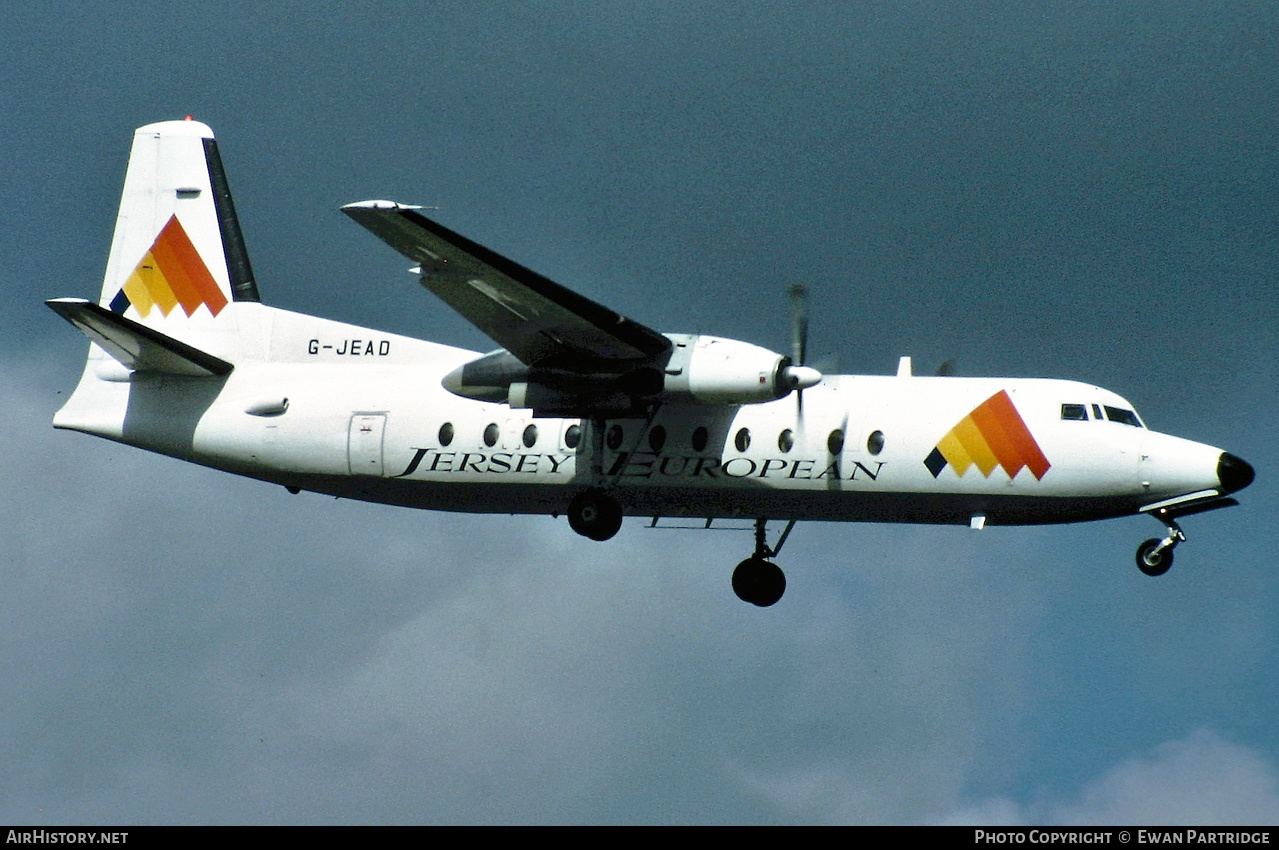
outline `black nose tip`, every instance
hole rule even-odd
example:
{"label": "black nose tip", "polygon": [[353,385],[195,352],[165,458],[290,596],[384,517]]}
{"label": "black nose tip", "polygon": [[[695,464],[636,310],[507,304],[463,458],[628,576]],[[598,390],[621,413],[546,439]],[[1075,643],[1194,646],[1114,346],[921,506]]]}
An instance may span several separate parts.
{"label": "black nose tip", "polygon": [[1255,477],[1255,472],[1252,466],[1241,458],[1226,452],[1222,452],[1217,469],[1217,473],[1223,489],[1227,492],[1234,492],[1250,485]]}

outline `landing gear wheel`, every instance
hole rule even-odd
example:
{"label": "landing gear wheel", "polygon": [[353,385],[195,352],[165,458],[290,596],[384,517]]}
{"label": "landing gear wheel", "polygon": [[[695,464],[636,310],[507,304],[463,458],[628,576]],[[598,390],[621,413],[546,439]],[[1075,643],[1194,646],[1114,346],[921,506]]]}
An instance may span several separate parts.
{"label": "landing gear wheel", "polygon": [[1163,541],[1156,539],[1148,539],[1137,548],[1136,563],[1143,573],[1149,576],[1159,576],[1167,572],[1173,563],[1173,553],[1171,545],[1156,553],[1155,551]]}
{"label": "landing gear wheel", "polygon": [[570,525],[575,532],[596,541],[605,541],[614,536],[621,527],[624,512],[617,501],[602,490],[592,489],[581,492],[570,501],[567,512]]}
{"label": "landing gear wheel", "polygon": [[735,568],[732,578],[732,586],[737,596],[744,601],[760,607],[768,607],[776,603],[784,594],[786,583],[784,573],[777,565],[760,557],[752,557],[742,562]]}

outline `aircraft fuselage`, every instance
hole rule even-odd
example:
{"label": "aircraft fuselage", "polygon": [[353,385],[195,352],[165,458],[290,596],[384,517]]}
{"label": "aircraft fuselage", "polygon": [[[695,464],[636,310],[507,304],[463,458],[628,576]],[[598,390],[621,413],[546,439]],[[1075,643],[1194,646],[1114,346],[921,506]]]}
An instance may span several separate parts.
{"label": "aircraft fuselage", "polygon": [[90,361],[75,403],[60,412],[55,424],[297,489],[416,508],[515,514],[559,514],[573,489],[606,484],[628,516],[733,517],[969,524],[975,516],[990,524],[1057,523],[1125,515],[1164,499],[1220,488],[1221,450],[1146,429],[1123,397],[1080,382],[1048,379],[831,375],[806,392],[759,405],[664,404],[649,418],[606,420],[598,469],[591,464],[592,424],[575,419],[535,418],[531,411],[461,398],[441,386],[443,377],[477,353],[252,304],[233,304],[241,323],[271,328],[265,360],[243,362],[226,377],[186,377],[129,373],[101,354]]}

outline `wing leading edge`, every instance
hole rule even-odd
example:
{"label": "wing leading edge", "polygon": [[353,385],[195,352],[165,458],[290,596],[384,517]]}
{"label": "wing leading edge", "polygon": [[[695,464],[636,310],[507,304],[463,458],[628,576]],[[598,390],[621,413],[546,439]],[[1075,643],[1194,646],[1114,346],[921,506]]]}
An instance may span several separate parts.
{"label": "wing leading edge", "polygon": [[438,224],[410,207],[388,201],[366,201],[342,207],[347,215],[420,266],[421,283],[528,367],[576,372],[613,371],[628,365],[662,360],[673,348],[670,339],[570,290]]}

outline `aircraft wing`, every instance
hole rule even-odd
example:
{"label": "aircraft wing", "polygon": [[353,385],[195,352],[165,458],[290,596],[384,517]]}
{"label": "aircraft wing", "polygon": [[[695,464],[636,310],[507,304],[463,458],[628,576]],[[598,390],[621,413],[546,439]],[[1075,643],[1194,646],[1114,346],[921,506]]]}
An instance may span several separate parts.
{"label": "aircraft wing", "polygon": [[343,206],[343,212],[420,266],[422,284],[526,365],[582,372],[629,362],[650,361],[667,353],[673,345],[666,337],[576,293],[452,231],[418,213],[415,208],[388,201],[367,201]]}

